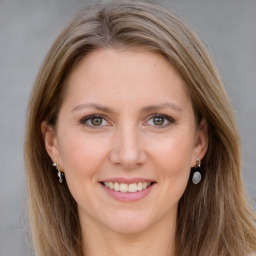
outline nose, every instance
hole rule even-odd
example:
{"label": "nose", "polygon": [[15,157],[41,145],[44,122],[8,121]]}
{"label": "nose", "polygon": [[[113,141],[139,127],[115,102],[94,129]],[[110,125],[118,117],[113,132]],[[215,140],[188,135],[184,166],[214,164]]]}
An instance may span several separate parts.
{"label": "nose", "polygon": [[140,131],[137,131],[136,128],[131,128],[125,127],[127,128],[121,129],[116,133],[112,142],[112,149],[110,155],[110,160],[113,164],[122,166],[122,168],[127,169],[134,169],[139,167],[145,163],[146,159],[146,154],[141,136]]}

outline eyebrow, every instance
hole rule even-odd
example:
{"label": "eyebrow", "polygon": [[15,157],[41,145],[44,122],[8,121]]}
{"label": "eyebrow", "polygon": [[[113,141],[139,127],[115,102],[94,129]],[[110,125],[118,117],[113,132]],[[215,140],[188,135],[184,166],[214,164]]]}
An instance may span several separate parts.
{"label": "eyebrow", "polygon": [[88,103],[86,104],[82,104],[78,105],[71,110],[71,112],[85,108],[96,109],[103,112],[113,113],[115,111],[110,108],[102,105],[101,105],[94,103]]}
{"label": "eyebrow", "polygon": [[[160,110],[166,108],[172,109],[179,112],[183,112],[182,108],[172,102],[166,102],[166,103],[155,105],[146,106],[142,108],[142,112],[148,112]],[[88,103],[84,104],[80,104],[74,107],[71,111],[72,112],[86,108],[92,109],[96,109],[103,112],[110,113],[114,113],[115,111],[109,107],[94,103]]]}
{"label": "eyebrow", "polygon": [[145,112],[155,111],[160,110],[165,108],[169,108],[179,112],[183,112],[182,108],[181,108],[177,105],[172,102],[168,102],[161,104],[157,105],[147,106],[142,108],[142,111]]}

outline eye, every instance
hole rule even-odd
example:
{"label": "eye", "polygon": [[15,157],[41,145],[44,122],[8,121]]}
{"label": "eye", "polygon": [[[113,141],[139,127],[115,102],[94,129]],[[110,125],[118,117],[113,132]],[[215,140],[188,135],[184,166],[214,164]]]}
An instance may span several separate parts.
{"label": "eye", "polygon": [[80,121],[81,124],[86,125],[92,127],[99,127],[109,125],[109,124],[105,119],[103,116],[99,115],[91,115],[86,117],[85,117],[82,119]]}
{"label": "eye", "polygon": [[156,114],[152,115],[150,119],[147,121],[147,125],[148,124],[152,126],[158,126],[160,128],[168,126],[173,123],[174,123],[174,122],[173,118],[167,115],[161,114]]}

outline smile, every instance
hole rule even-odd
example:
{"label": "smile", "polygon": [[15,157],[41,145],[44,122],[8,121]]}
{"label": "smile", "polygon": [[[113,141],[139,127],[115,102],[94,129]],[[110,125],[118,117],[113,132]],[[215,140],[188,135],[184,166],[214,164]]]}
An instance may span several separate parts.
{"label": "smile", "polygon": [[100,183],[105,192],[110,196],[116,200],[124,202],[130,202],[137,201],[147,196],[152,190],[154,186],[155,188],[156,183],[155,181],[142,178],[136,178],[128,179],[120,177],[116,177],[118,178],[114,178],[101,181]]}
{"label": "smile", "polygon": [[149,187],[152,183],[150,182],[140,182],[129,184],[124,183],[110,182],[103,182],[104,186],[112,190],[114,190],[118,192],[122,192],[125,193],[130,192],[128,193],[133,193],[144,190]]}

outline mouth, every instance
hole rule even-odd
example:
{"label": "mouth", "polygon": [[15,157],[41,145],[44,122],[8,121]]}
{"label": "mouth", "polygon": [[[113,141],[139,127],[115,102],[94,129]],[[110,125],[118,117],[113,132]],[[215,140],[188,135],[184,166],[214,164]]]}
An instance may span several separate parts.
{"label": "mouth", "polygon": [[140,200],[147,196],[148,194],[152,193],[153,188],[156,183],[155,181],[147,179],[141,178],[135,178],[137,177],[132,178],[117,177],[113,178],[107,179],[100,181],[100,183],[104,191],[110,196],[116,200],[123,202],[131,202]]}
{"label": "mouth", "polygon": [[104,181],[106,182],[101,182],[102,185],[111,190],[113,190],[117,192],[126,193],[134,193],[139,192],[145,190],[154,184],[156,183],[154,182],[148,182],[144,181],[129,183],[125,183],[123,182],[121,183],[113,181]]}

